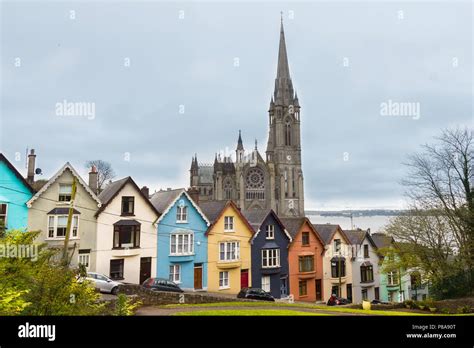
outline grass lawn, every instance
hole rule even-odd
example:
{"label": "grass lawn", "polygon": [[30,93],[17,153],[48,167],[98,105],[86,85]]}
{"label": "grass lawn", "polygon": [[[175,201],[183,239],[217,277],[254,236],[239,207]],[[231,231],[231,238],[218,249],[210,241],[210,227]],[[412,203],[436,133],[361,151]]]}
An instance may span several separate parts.
{"label": "grass lawn", "polygon": [[[182,305],[175,304],[162,306],[168,308],[204,307],[257,307],[270,307],[274,308],[283,307],[306,308],[320,310],[337,313],[345,313],[371,315],[392,316],[431,316],[434,314],[428,313],[424,314],[422,313],[414,313],[389,310],[372,310],[354,309],[342,307],[333,307],[310,304],[293,304],[274,302],[221,302],[217,303],[189,304],[180,304]],[[222,312],[226,310],[217,310],[211,312]],[[254,312],[262,312],[260,310]],[[288,310],[284,311],[288,313]]]}
{"label": "grass lawn", "polygon": [[173,315],[178,316],[326,316],[330,314],[319,313],[303,312],[294,310],[270,309],[261,310],[251,309],[242,309],[240,310],[204,310],[200,311],[178,312]]}

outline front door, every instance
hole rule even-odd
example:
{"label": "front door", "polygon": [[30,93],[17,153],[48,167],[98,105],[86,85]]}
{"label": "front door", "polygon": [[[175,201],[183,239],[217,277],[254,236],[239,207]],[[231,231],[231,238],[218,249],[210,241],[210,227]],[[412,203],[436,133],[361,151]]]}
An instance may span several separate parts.
{"label": "front door", "polygon": [[321,279],[316,279],[315,281],[316,297],[316,301],[322,301],[322,286]]}
{"label": "front door", "polygon": [[152,258],[150,257],[142,257],[140,260],[140,284],[141,284],[147,279],[151,277],[151,266]]}
{"label": "front door", "polygon": [[194,269],[194,289],[197,290],[202,290],[202,265],[200,264],[195,264]]}
{"label": "front door", "polygon": [[347,284],[346,287],[347,298],[351,303],[352,301],[352,284]]}
{"label": "front door", "polygon": [[287,282],[287,278],[285,277],[286,278],[281,278],[281,282],[280,291],[281,298],[287,297],[288,295]]}
{"label": "front door", "polygon": [[249,286],[249,281],[248,276],[249,278],[248,270],[241,270],[241,288],[245,288]]}

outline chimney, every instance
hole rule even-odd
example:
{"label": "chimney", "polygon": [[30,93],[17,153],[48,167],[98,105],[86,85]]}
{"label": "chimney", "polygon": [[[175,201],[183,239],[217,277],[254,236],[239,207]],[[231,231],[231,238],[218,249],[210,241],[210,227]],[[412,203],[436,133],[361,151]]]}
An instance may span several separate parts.
{"label": "chimney", "polygon": [[31,148],[30,153],[28,156],[27,175],[27,181],[29,184],[33,184],[34,183],[35,167],[35,161],[36,159],[35,150]]}
{"label": "chimney", "polygon": [[98,192],[98,174],[97,169],[95,165],[92,165],[91,170],[89,173],[89,186],[94,193],[97,194]]}
{"label": "chimney", "polygon": [[187,192],[193,201],[198,205],[199,203],[199,191],[197,187],[195,186],[188,188]]}
{"label": "chimney", "polygon": [[141,189],[141,191],[144,195],[144,196],[148,198],[150,197],[149,192],[149,188],[147,186],[143,186]]}

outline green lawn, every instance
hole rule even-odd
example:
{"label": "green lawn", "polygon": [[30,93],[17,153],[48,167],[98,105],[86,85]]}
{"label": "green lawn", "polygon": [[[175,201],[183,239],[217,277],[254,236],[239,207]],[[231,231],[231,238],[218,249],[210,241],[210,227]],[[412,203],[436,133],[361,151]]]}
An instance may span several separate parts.
{"label": "green lawn", "polygon": [[326,316],[330,314],[319,313],[303,312],[294,310],[272,309],[259,310],[253,309],[242,309],[240,310],[204,310],[200,311],[178,312],[173,315],[178,316]]}

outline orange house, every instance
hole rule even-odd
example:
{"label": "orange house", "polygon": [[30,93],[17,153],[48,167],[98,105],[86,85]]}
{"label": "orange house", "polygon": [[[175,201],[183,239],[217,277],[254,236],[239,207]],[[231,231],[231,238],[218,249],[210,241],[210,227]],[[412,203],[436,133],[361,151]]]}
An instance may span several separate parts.
{"label": "orange house", "polygon": [[288,258],[289,264],[289,272],[290,294],[293,295],[295,301],[299,301],[314,302],[323,300],[323,269],[322,254],[324,250],[324,244],[308,218],[283,218],[282,221],[287,231],[292,236],[292,241],[289,247],[289,254]]}

